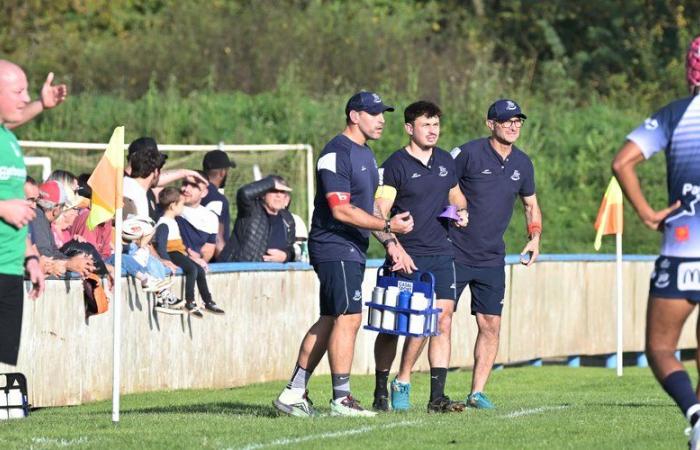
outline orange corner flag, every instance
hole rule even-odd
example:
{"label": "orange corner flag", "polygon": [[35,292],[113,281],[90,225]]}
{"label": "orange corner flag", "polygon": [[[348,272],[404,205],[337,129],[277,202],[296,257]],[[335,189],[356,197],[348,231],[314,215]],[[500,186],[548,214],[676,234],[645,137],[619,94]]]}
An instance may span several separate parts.
{"label": "orange corner flag", "polygon": [[122,192],[124,164],[124,125],[115,128],[106,150],[89,179],[88,184],[92,189],[91,209],[87,221],[87,226],[91,230],[100,224],[114,217],[116,209],[123,207],[123,196]]}
{"label": "orange corner flag", "polygon": [[594,227],[597,231],[594,246],[596,251],[600,250],[601,244],[602,236],[612,234],[622,234],[623,228],[623,194],[616,178],[612,177],[605,194],[598,212]]}

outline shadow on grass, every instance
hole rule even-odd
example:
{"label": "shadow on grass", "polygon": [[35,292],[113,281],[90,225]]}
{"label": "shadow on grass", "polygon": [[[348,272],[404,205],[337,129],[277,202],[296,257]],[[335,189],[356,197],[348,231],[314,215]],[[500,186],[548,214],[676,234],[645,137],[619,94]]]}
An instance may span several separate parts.
{"label": "shadow on grass", "polygon": [[594,406],[611,407],[639,408],[665,408],[676,409],[675,405],[668,403],[652,403],[630,402],[594,402],[592,403],[586,403],[585,406],[588,407]]}
{"label": "shadow on grass", "polygon": [[214,402],[216,403],[186,404],[154,407],[134,408],[125,408],[121,411],[125,414],[137,413],[140,414],[183,414],[206,413],[247,416],[268,417],[277,417],[278,413],[272,406],[268,406],[233,402]]}

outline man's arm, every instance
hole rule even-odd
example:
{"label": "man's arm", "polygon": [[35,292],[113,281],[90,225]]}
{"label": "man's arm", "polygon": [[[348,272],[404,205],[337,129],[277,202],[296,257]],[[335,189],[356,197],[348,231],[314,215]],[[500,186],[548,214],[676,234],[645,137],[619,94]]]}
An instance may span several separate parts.
{"label": "man's arm", "polygon": [[29,294],[30,298],[36,299],[44,292],[44,282],[45,278],[41,268],[39,256],[28,235],[26,239],[25,262],[24,267],[29,278],[32,284],[32,289]]}
{"label": "man's arm", "polygon": [[460,219],[456,222],[456,226],[461,227],[467,227],[468,221],[467,200],[462,191],[458,183],[452,188],[450,190],[448,196],[448,200],[451,205],[457,206],[457,213]]}
{"label": "man's arm", "polygon": [[[538,204],[535,193],[532,196],[522,197],[528,233],[528,238],[529,240],[521,253],[521,263],[527,266],[533,264],[539,255],[539,249],[540,237],[542,229],[542,222],[541,211]],[[525,260],[522,256],[529,254],[529,260]]]}
{"label": "man's arm", "polygon": [[205,243],[202,247],[200,252],[202,256],[203,259],[207,262],[209,262],[212,258],[214,254],[215,248],[215,244],[211,243]]}
{"label": "man's arm", "polygon": [[[376,239],[384,246],[387,255],[393,264],[391,268],[392,271],[404,271],[410,274],[412,271],[417,269],[412,259],[398,241],[394,233],[375,230],[372,232]],[[393,198],[383,197],[379,196],[385,186],[380,186],[377,193],[379,197],[374,200],[374,215],[379,218],[385,221],[389,216],[392,207],[394,202]]]}
{"label": "man's arm", "polygon": [[679,199],[672,205],[659,211],[655,211],[649,204],[642,191],[638,176],[635,167],[645,159],[641,149],[635,142],[628,140],[618,152],[613,161],[612,166],[612,170],[620,185],[625,195],[632,205],[638,215],[645,225],[651,229],[658,230],[666,217],[672,212],[682,205]]}
{"label": "man's arm", "polygon": [[331,206],[331,211],[334,219],[348,225],[373,231],[384,231],[388,222],[390,232],[404,234],[411,231],[413,227],[413,221],[409,211],[396,215],[389,220],[382,219],[369,214],[363,210],[349,203],[350,193],[331,192],[326,196]]}
{"label": "man's arm", "polygon": [[28,122],[41,113],[44,109],[51,109],[57,106],[65,100],[68,94],[67,86],[64,84],[53,86],[52,84],[54,77],[53,71],[48,75],[42,87],[39,100],[34,101],[28,104],[22,111],[22,117],[18,122],[6,123],[7,128],[14,129]]}
{"label": "man's arm", "polygon": [[161,171],[158,181],[158,187],[164,187],[169,184],[178,180],[189,177],[193,177],[209,185],[209,181],[196,171],[188,169],[178,169],[176,170],[171,170]]}

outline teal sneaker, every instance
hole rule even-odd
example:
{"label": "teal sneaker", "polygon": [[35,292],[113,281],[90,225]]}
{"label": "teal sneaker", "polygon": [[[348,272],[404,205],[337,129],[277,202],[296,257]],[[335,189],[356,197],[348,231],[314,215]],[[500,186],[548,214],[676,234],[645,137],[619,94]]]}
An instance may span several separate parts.
{"label": "teal sneaker", "polygon": [[485,393],[481,392],[476,392],[471,394],[467,398],[466,403],[468,407],[479,409],[492,409],[495,407],[491,401],[488,398]]}
{"label": "teal sneaker", "polygon": [[410,383],[403,383],[399,381],[395,378],[391,383],[391,406],[394,411],[407,411],[410,407],[409,399],[410,397]]}

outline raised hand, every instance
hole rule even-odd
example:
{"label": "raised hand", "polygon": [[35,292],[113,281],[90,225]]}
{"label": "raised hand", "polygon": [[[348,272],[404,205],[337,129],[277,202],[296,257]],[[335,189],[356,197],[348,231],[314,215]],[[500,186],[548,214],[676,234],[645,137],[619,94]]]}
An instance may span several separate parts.
{"label": "raised hand", "polygon": [[41,89],[41,100],[42,106],[46,109],[50,109],[56,107],[65,100],[68,94],[68,90],[66,84],[52,85],[54,77],[54,73],[50,71]]}

